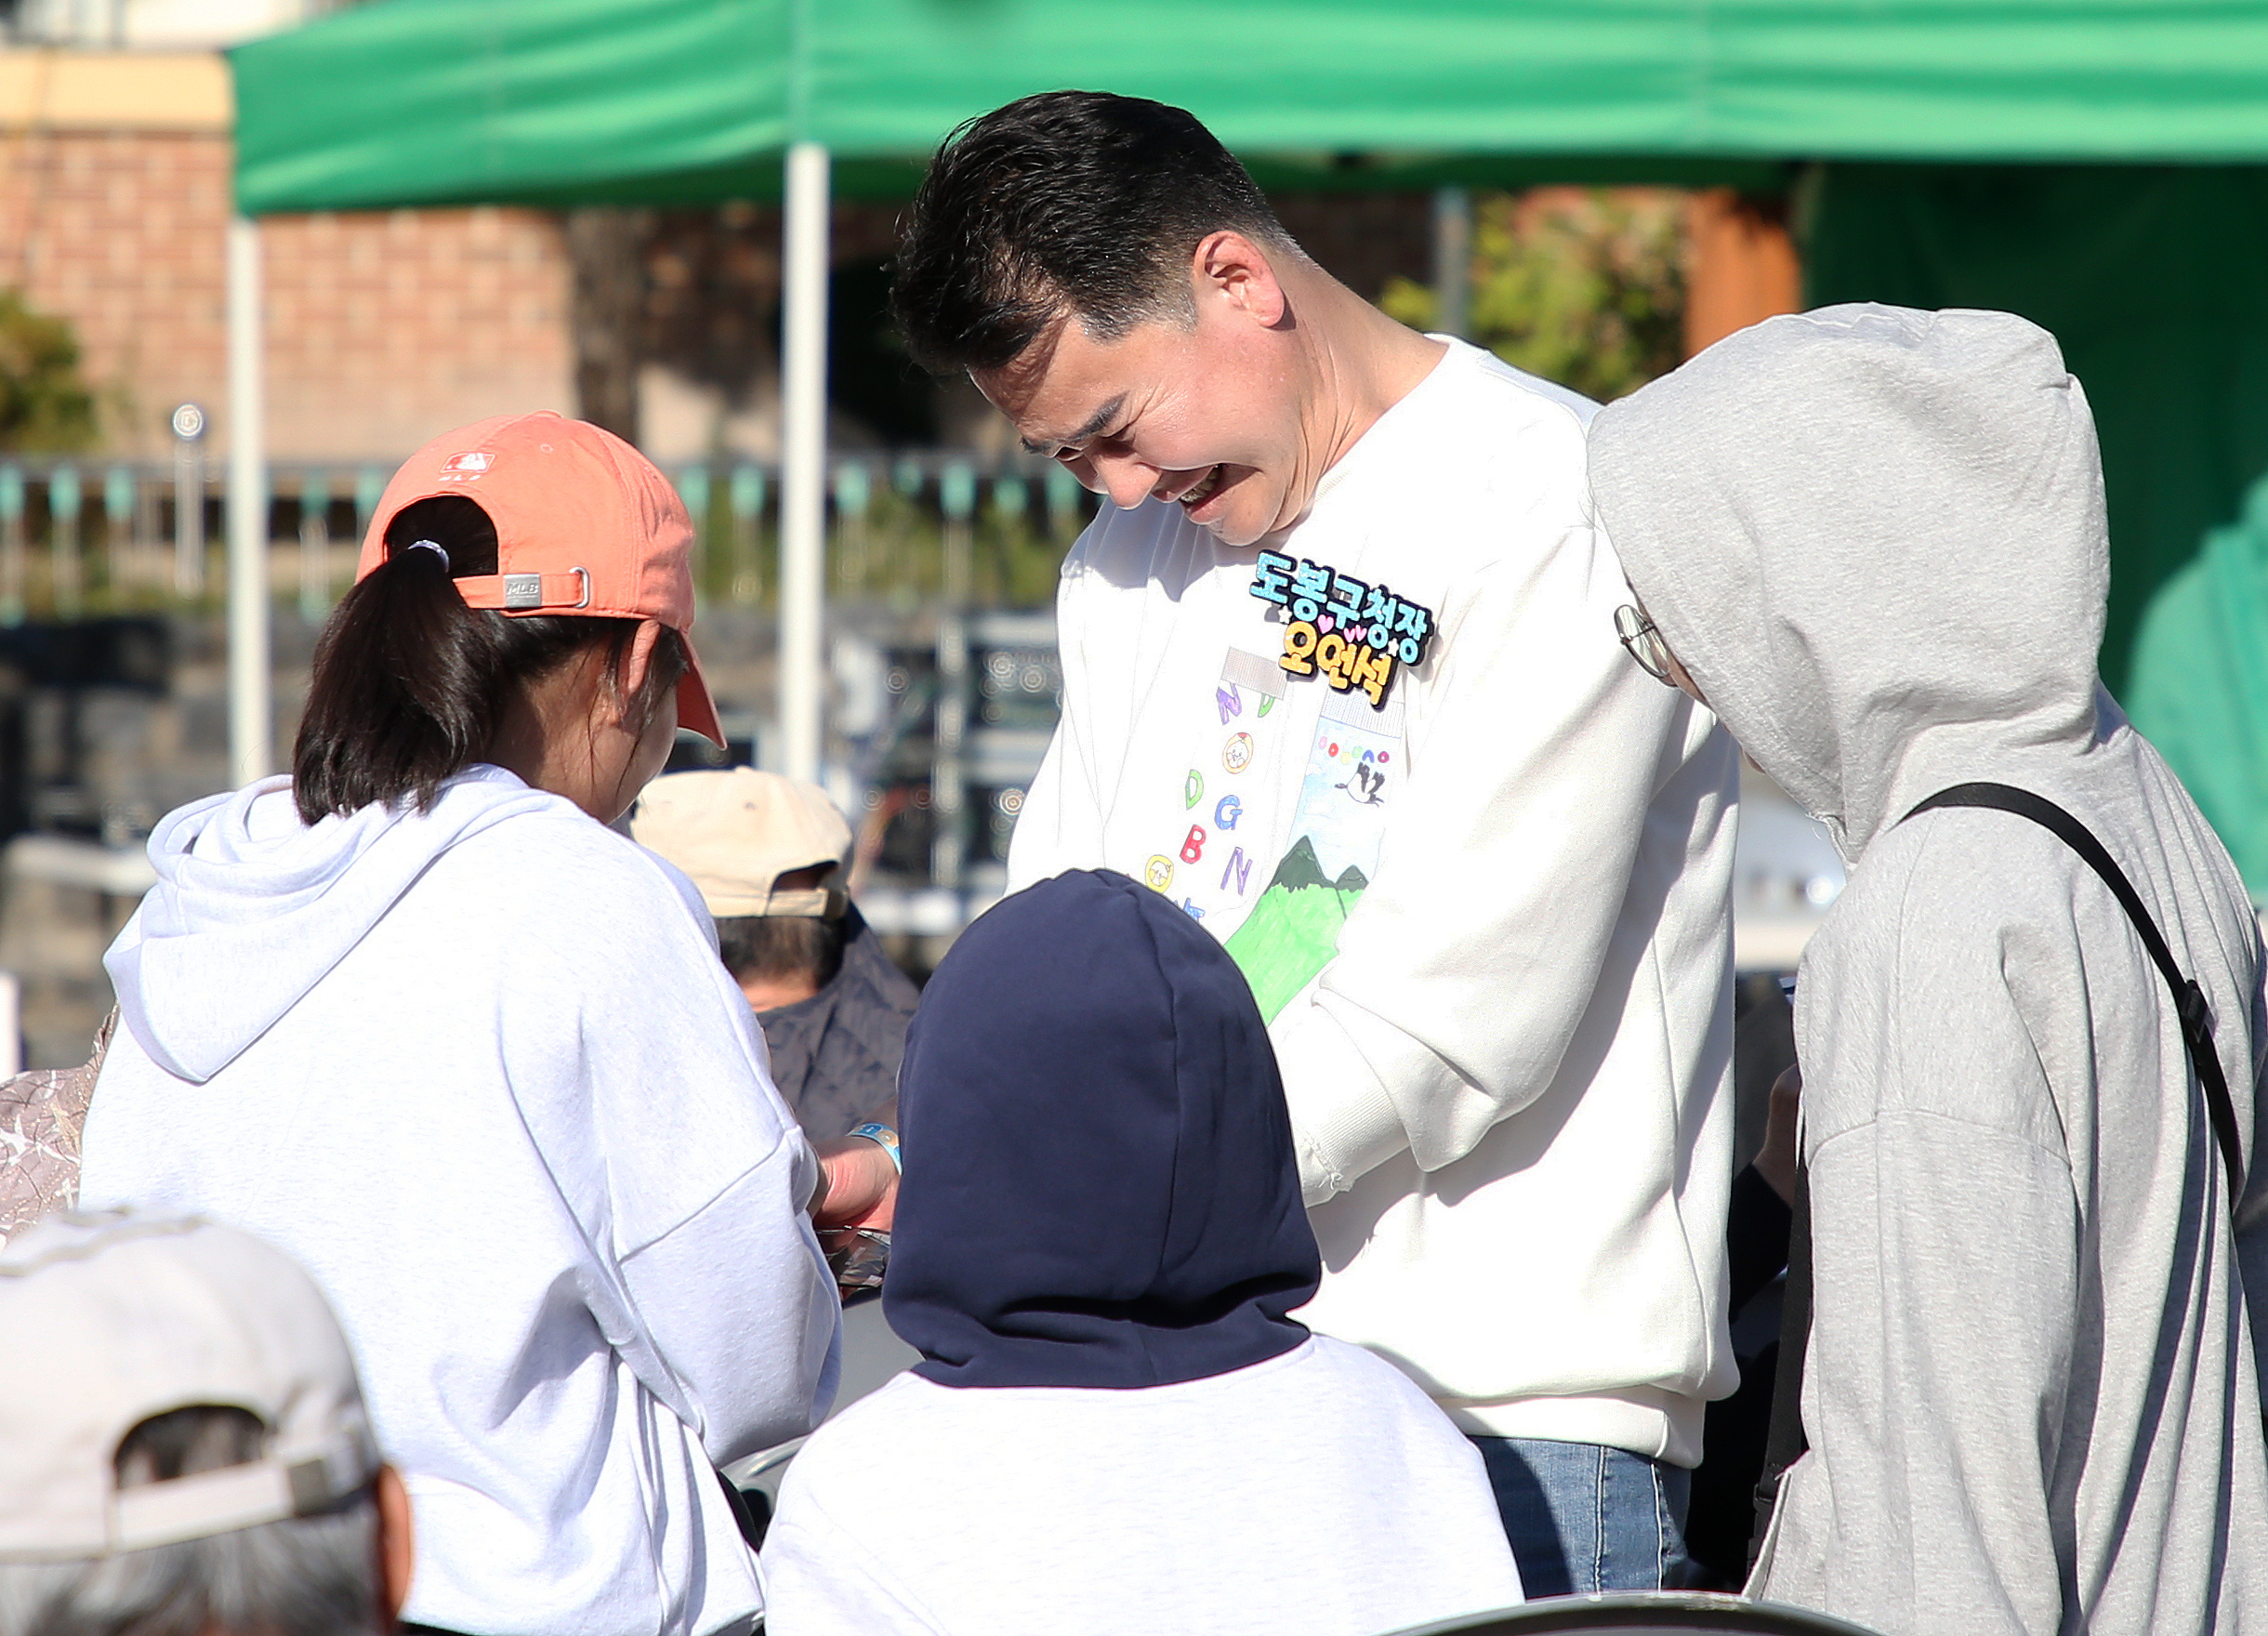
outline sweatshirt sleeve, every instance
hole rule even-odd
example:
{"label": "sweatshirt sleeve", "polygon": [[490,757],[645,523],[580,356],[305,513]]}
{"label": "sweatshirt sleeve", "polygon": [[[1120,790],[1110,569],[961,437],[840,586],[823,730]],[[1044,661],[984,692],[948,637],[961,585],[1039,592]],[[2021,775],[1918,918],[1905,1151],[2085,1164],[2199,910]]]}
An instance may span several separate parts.
{"label": "sweatshirt sleeve", "polygon": [[[802,1148],[800,1135],[790,1135],[768,1161],[751,1169],[670,1233],[623,1259],[622,1276],[653,1352],[674,1379],[681,1401],[673,1404],[719,1467],[803,1435],[823,1418],[835,1395],[840,1313],[835,1286],[808,1224],[801,1202],[811,1194],[792,1148]],[[741,1300],[713,1298],[719,1283],[741,1294]]]}
{"label": "sweatshirt sleeve", "polygon": [[[1405,1147],[1426,1171],[1464,1157],[1494,1126],[1543,1096],[1562,1070],[1612,957],[1636,963],[1659,914],[1626,915],[1650,809],[1669,783],[1688,772],[1698,800],[1729,803],[1734,753],[1714,719],[1633,664],[1614,635],[1613,609],[1629,597],[1613,556],[1587,521],[1569,521],[1530,554],[1502,556],[1447,601],[1437,642],[1441,668],[1413,709],[1410,778],[1388,825],[1379,868],[1342,928],[1334,958],[1271,1025],[1298,1137],[1307,1201],[1315,1205]],[[1683,844],[1698,807],[1676,820]]]}
{"label": "sweatshirt sleeve", "polygon": [[[2052,1636],[2064,1624],[2063,1579],[2050,1502],[2068,1356],[2069,1316],[2077,1302],[2077,1209],[2066,1161],[2022,1136],[1934,1113],[1902,1109],[1826,1141],[1811,1161],[1815,1316],[1803,1388],[1803,1418],[1813,1452],[1795,1468],[1760,1592],[1879,1628]],[[2013,1064],[2020,1053],[1993,1053],[1980,1060]]]}
{"label": "sweatshirt sleeve", "polygon": [[804,1210],[819,1176],[817,1161],[772,1085],[752,1014],[714,953],[697,901],[684,902],[664,865],[608,836],[627,856],[600,855],[574,905],[517,956],[528,970],[511,987],[503,1033],[521,1110],[593,1251],[582,1294],[607,1341],[720,1463],[808,1432],[831,1403],[840,1313],[834,1284]]}

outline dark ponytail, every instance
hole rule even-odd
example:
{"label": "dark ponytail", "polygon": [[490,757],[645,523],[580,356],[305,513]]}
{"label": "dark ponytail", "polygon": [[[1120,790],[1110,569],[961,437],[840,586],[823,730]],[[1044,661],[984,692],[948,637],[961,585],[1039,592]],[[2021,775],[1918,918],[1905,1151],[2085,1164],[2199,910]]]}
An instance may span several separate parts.
{"label": "dark ponytail", "polygon": [[[595,646],[604,644],[618,666],[639,627],[633,619],[568,615],[511,615],[467,607],[451,580],[497,573],[496,532],[485,512],[468,496],[450,495],[416,501],[398,513],[386,530],[387,559],[347,594],[325,626],[314,652],[311,686],[294,750],[294,794],[303,822],[408,799],[429,811],[442,784],[484,758],[517,691]],[[685,673],[685,648],[675,631],[665,630],[650,666],[644,697],[651,706]],[[417,548],[426,540],[442,549]]]}

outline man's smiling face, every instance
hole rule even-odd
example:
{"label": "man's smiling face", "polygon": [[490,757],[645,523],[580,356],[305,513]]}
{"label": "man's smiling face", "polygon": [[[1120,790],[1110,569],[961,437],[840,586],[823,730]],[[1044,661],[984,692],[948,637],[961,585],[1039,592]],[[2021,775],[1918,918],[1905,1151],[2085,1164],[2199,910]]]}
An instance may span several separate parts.
{"label": "man's smiling face", "polygon": [[1197,273],[1193,319],[1142,322],[1115,340],[1090,336],[1075,315],[1062,320],[1007,366],[973,373],[977,386],[1014,423],[1027,449],[1058,458],[1086,485],[1128,509],[1150,498],[1180,505],[1189,518],[1232,547],[1249,546],[1292,524],[1305,511],[1320,472],[1305,450],[1297,349],[1277,325],[1284,301],[1263,262],[1257,281],[1245,271],[1226,282]]}

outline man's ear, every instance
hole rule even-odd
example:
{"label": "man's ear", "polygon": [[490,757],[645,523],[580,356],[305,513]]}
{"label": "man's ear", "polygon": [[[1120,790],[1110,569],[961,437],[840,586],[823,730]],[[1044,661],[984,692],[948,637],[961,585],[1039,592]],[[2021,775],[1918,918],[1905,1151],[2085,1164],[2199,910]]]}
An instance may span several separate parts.
{"label": "man's ear", "polygon": [[1198,301],[1224,300],[1264,328],[1277,328],[1288,312],[1289,301],[1276,272],[1275,260],[1285,253],[1266,249],[1254,240],[1234,230],[1219,230],[1202,238],[1192,256],[1193,286]]}
{"label": "man's ear", "polygon": [[389,1464],[380,1468],[374,1484],[377,1514],[378,1589],[385,1626],[389,1630],[397,1623],[410,1590],[415,1567],[413,1518],[410,1500],[398,1471]]}

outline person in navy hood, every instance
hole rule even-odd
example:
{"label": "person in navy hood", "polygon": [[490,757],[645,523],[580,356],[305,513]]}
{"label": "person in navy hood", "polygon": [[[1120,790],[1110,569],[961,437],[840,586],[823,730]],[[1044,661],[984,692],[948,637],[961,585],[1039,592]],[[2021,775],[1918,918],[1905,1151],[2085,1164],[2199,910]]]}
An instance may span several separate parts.
{"label": "person in navy hood", "polygon": [[911,1029],[899,1093],[904,1163],[883,1302],[889,1323],[923,1361],[815,1433],[790,1469],[764,1553],[774,1632],[1247,1630],[1367,1631],[1474,1613],[1519,1601],[1519,1582],[1478,1454],[1414,1383],[1366,1351],[1311,1334],[1293,1315],[1320,1280],[1274,1053],[1245,978],[1220,945],[1161,896],[1113,872],[1068,872],[1007,899],[965,930],[930,982]]}
{"label": "person in navy hood", "polygon": [[916,1373],[946,1386],[1154,1387],[1222,1374],[1290,1352],[1309,1332],[1287,1313],[1312,1296],[1321,1268],[1301,1200],[1289,1125],[1273,1055],[1251,993],[1220,945],[1159,895],[1115,873],[1068,873],[1008,900],[971,927],[935,972],[913,1025],[901,1083],[902,1140],[922,1157],[901,1194],[884,1301],[890,1326],[924,1356]]}

